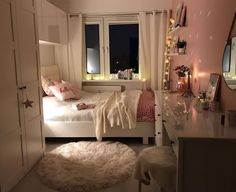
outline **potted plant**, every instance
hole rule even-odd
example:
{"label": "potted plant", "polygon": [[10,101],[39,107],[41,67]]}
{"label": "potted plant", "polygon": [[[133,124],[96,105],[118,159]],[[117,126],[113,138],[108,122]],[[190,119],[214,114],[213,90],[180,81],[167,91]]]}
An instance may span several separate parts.
{"label": "potted plant", "polygon": [[178,40],[176,44],[176,45],[178,49],[178,53],[183,54],[185,53],[186,43],[187,45],[186,41],[182,40]]}
{"label": "potted plant", "polygon": [[[189,78],[188,80],[190,73],[190,67],[182,65],[178,66],[174,69],[178,77],[177,84],[177,90],[180,91],[184,91],[189,88]],[[186,82],[187,80],[187,88],[186,86]],[[188,78],[186,79],[186,75]]]}

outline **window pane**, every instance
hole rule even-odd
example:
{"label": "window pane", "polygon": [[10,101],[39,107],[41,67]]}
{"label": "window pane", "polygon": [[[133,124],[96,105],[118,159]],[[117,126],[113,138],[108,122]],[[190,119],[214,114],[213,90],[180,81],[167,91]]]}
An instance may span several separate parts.
{"label": "window pane", "polygon": [[100,73],[100,54],[99,35],[99,24],[94,24],[88,25],[89,24],[85,25],[85,31],[86,49],[86,57],[87,73]]}
{"label": "window pane", "polygon": [[120,24],[118,25],[109,25],[109,35],[110,57],[110,73],[116,73],[120,70],[131,69],[135,69],[135,73],[139,73],[138,64],[138,24]]}

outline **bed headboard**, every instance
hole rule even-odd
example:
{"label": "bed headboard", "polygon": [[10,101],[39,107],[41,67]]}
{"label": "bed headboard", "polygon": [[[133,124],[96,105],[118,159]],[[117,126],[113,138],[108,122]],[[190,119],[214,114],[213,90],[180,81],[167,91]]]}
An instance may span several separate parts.
{"label": "bed headboard", "polygon": [[52,80],[56,81],[60,81],[59,73],[59,69],[57,65],[45,65],[41,66],[41,75],[46,77]]}

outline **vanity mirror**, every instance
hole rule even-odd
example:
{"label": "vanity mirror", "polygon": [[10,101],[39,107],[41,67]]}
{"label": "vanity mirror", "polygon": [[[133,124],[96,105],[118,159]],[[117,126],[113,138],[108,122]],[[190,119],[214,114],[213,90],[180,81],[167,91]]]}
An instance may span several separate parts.
{"label": "vanity mirror", "polygon": [[227,43],[225,47],[222,62],[222,70],[225,81],[229,88],[233,90],[236,90],[236,28],[235,24],[236,20],[236,13],[235,13],[231,27],[228,37]]}

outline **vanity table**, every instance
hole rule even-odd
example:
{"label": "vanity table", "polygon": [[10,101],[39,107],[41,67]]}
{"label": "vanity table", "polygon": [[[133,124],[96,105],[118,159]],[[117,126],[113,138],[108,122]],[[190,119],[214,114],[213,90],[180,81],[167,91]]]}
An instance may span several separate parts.
{"label": "vanity table", "polygon": [[178,160],[177,167],[177,192],[216,192],[220,191],[231,192],[236,192],[236,127],[227,127],[221,124],[221,119],[222,113],[218,111],[214,112],[202,110],[198,104],[197,106],[196,98],[190,97],[184,97],[177,93],[171,93],[159,91],[155,91],[156,123],[156,137],[157,145],[171,145]]}

